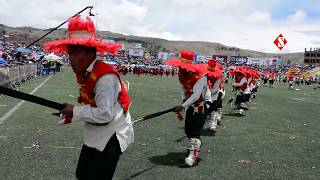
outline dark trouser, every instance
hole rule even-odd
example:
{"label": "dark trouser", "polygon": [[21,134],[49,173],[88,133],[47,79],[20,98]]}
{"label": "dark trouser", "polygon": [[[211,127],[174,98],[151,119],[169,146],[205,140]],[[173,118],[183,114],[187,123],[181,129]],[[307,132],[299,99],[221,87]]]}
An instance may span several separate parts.
{"label": "dark trouser", "polygon": [[237,95],[236,98],[236,102],[235,103],[237,107],[237,109],[244,109],[242,108],[241,108],[240,104],[245,102],[245,100],[244,95]]}
{"label": "dark trouser", "polygon": [[222,99],[223,93],[221,92],[219,92],[217,100],[217,108],[222,108]]}
{"label": "dark trouser", "polygon": [[250,100],[251,94],[244,94],[243,97],[244,95],[243,99],[244,97],[244,102],[249,102]]}
{"label": "dark trouser", "polygon": [[222,92],[219,92],[217,99],[218,100],[213,101],[212,103],[207,101],[205,106],[205,110],[204,115],[205,117],[209,115],[211,112],[216,111],[219,109],[217,108],[222,108],[222,94],[223,96]]}
{"label": "dark trouser", "polygon": [[264,79],[264,85],[266,85],[268,81],[267,79]]}
{"label": "dark trouser", "polygon": [[194,109],[193,107],[189,107],[186,111],[185,128],[185,132],[188,138],[195,138],[200,139],[201,131],[203,127],[205,122],[205,118],[203,113],[194,113]]}
{"label": "dark trouser", "polygon": [[257,93],[257,91],[258,87],[256,87],[252,89],[252,93]]}
{"label": "dark trouser", "polygon": [[218,101],[216,100],[217,101],[213,101],[212,103],[208,101],[204,104],[206,104],[205,107],[205,113],[204,111],[205,116],[209,115],[211,112],[216,111],[217,111],[218,105]]}
{"label": "dark trouser", "polygon": [[206,119],[213,111],[217,111],[218,105],[218,101],[216,100],[217,101],[213,101],[212,103],[208,101],[206,102],[205,103],[203,117],[204,115],[204,123]]}
{"label": "dark trouser", "polygon": [[110,138],[103,152],[101,152],[94,148],[89,147],[85,145],[83,145],[80,155],[78,165],[76,171],[76,177],[80,180],[111,180],[115,171],[120,155],[122,154],[121,149],[119,143],[115,134]]}
{"label": "dark trouser", "polygon": [[274,84],[274,80],[269,80],[269,84],[272,85]]}

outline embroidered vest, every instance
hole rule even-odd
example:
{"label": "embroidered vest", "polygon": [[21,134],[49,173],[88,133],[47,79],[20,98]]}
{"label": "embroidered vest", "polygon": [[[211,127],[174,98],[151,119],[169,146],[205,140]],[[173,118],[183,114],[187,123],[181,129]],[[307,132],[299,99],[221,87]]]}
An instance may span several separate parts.
{"label": "embroidered vest", "polygon": [[[234,89],[239,90],[245,91],[245,90],[248,86],[247,82],[245,82],[241,87],[237,87]],[[235,78],[235,82],[238,83],[240,83],[242,78],[245,76],[236,76]]]}
{"label": "embroidered vest", "polygon": [[94,65],[93,70],[84,78],[83,79],[81,75],[77,75],[77,81],[80,86],[78,102],[80,103],[89,104],[94,107],[96,107],[96,103],[94,99],[95,95],[94,92],[94,88],[96,83],[98,79],[104,75],[109,74],[113,74],[117,76],[120,82],[121,86],[120,93],[119,91],[118,101],[122,107],[125,113],[127,113],[129,109],[131,103],[130,96],[129,96],[127,91],[120,78],[120,76],[118,72],[111,66],[102,61],[97,61]]}
{"label": "embroidered vest", "polygon": [[[202,74],[198,73],[199,74],[193,75],[193,76],[189,78],[185,78],[184,76],[180,76],[179,74],[179,80],[181,84],[184,91],[185,99],[184,98],[183,102],[187,100],[193,93],[193,88],[195,84],[201,77],[205,75],[206,74]],[[199,99],[194,103],[195,107],[198,107],[204,100],[204,99],[201,94]]]}

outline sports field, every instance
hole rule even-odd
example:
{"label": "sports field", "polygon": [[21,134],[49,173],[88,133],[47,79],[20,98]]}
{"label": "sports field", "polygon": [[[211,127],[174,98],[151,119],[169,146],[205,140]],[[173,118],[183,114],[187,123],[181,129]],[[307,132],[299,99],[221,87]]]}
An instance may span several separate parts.
{"label": "sports field", "polygon": [[[213,179],[241,179],[245,180],[258,179],[319,180],[320,173],[320,90],[302,86],[299,91],[291,91],[281,83],[276,84],[274,88],[260,87],[257,98],[251,103],[250,108],[245,117],[237,117],[232,115],[232,106],[225,104],[232,95],[231,86],[227,86],[227,94],[225,98],[223,124],[219,127],[215,136],[209,132],[204,132],[202,139],[201,160],[198,166],[189,169],[183,166],[186,150],[187,140],[184,135],[184,123],[178,121],[173,113],[134,125],[135,133],[135,141],[121,157],[114,178],[119,180],[130,179],[154,180]],[[25,102],[20,107],[16,106],[21,100],[1,96],[0,104],[0,179],[75,179],[75,170],[82,142],[82,122],[77,122],[66,126],[58,125],[58,118],[50,114],[56,111],[41,106]],[[177,77],[156,77],[144,76],[140,77],[128,76],[123,78],[130,82],[130,94],[132,98],[131,114],[133,118],[138,118],[148,114],[169,108],[179,104],[181,97],[181,93]],[[72,72],[64,68],[64,72],[52,77],[33,94],[60,102],[70,102],[75,103],[77,98],[77,89]],[[22,85],[19,90],[29,93],[48,77],[39,77]],[[16,107],[17,111],[7,118],[2,118],[4,114]],[[30,148],[33,140],[38,140],[41,148]]]}

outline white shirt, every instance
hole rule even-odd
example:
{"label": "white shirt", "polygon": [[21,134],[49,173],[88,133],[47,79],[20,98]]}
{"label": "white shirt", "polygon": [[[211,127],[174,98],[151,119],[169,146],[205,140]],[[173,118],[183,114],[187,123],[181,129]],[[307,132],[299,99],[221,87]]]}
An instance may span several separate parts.
{"label": "white shirt", "polygon": [[[193,88],[193,92],[192,94],[182,105],[185,109],[192,105],[202,96],[204,100],[207,99],[207,95],[206,97],[208,91],[207,90],[207,78],[206,76],[202,76],[194,85]],[[184,95],[183,94],[183,99],[185,99]]]}
{"label": "white shirt", "polygon": [[207,101],[212,102],[211,93],[211,91],[208,85],[207,85],[205,97],[205,101]]}
{"label": "white shirt", "polygon": [[248,77],[248,82],[249,94],[251,91],[254,87],[254,86],[252,82],[253,81],[251,77],[249,79]]}
{"label": "white shirt", "polygon": [[[129,111],[125,114],[122,107],[118,101],[119,91],[120,93],[121,86],[120,82],[117,76],[113,74],[106,74],[99,78],[94,88],[95,100],[97,107],[91,107],[90,105],[74,106],[73,115],[72,121],[82,120],[86,122],[97,123],[110,123],[102,126],[93,125],[85,122],[84,129],[84,144],[90,147],[95,148],[100,151],[103,151],[111,136],[115,133],[120,145],[121,151],[124,152],[130,143],[131,144],[134,140],[134,135],[133,128],[131,122],[131,117]],[[93,66],[96,61],[94,61],[87,69],[88,72],[92,71]]]}
{"label": "white shirt", "polygon": [[211,95],[212,101],[216,101],[218,97],[220,90],[219,84],[220,85],[222,81],[222,79],[217,79],[213,85],[211,91]]}

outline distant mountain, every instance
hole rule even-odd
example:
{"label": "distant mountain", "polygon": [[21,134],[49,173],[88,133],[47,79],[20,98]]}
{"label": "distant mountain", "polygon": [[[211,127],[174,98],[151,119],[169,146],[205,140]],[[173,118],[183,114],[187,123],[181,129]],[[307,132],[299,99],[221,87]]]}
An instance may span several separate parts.
{"label": "distant mountain", "polygon": [[[157,38],[144,37],[127,35],[120,34],[107,31],[97,31],[98,35],[105,38],[111,38],[116,41],[118,41],[126,47],[130,46],[133,43],[141,43],[143,47],[150,51],[154,51],[177,52],[182,49],[191,49],[200,54],[205,54],[209,55],[213,54],[220,55],[236,56],[238,55],[242,56],[261,57],[268,57],[281,56],[286,64],[288,60],[292,63],[303,63],[304,56],[303,52],[280,54],[265,53],[256,51],[227,46],[219,43],[206,42],[196,41],[171,41],[163,39]],[[0,24],[0,33],[9,35],[8,40],[21,43],[25,43],[27,44],[38,38],[46,33],[52,29],[40,29],[29,27],[10,27]],[[66,29],[58,29],[58,30],[49,35],[40,42],[41,43],[48,41],[62,38],[66,36]]]}

